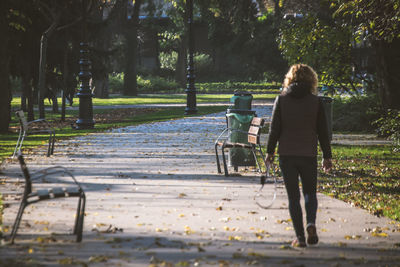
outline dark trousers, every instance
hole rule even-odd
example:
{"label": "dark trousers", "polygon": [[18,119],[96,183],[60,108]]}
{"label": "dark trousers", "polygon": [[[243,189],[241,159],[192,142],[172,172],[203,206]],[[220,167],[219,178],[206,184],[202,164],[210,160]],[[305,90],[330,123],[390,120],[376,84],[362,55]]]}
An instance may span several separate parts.
{"label": "dark trousers", "polygon": [[300,202],[299,177],[301,178],[302,188],[305,204],[307,224],[311,223],[315,224],[316,218],[316,214],[318,205],[316,193],[317,181],[317,157],[295,156],[279,156],[280,166],[284,180],[289,202],[289,211],[297,237],[305,237],[304,231],[303,218]]}

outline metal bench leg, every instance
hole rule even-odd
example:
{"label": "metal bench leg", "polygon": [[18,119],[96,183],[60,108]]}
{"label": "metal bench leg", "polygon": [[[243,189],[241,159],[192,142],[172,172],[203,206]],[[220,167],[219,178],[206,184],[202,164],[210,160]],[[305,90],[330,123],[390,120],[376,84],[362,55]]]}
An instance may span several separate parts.
{"label": "metal bench leg", "polygon": [[225,154],[224,149],[225,148],[224,145],[221,147],[222,153],[222,155],[224,167],[225,176],[229,176],[228,172],[228,168],[227,167]]}
{"label": "metal bench leg", "polygon": [[20,221],[21,221],[24,210],[26,208],[27,204],[25,201],[22,201],[15,220],[11,234],[11,244],[15,243],[14,242],[15,237],[17,233],[18,227],[19,229]]}
{"label": "metal bench leg", "polygon": [[73,234],[77,234],[78,226],[80,219],[80,215],[82,214],[80,214],[82,202],[82,196],[80,196],[78,200],[77,210],[76,212],[75,221],[74,225]]}
{"label": "metal bench leg", "polygon": [[84,192],[82,192],[80,198],[79,198],[77,219],[75,225],[75,229],[74,231],[77,236],[76,238],[76,242],[80,242],[82,241],[83,223],[84,225],[85,208],[86,198]]}
{"label": "metal bench leg", "polygon": [[221,170],[219,158],[218,153],[218,144],[215,144],[215,151],[216,157],[217,169],[218,173],[222,173]]}
{"label": "metal bench leg", "polygon": [[22,136],[22,130],[21,132],[20,130],[19,135],[16,145],[12,158],[14,158],[17,152],[19,144],[21,140]]}
{"label": "metal bench leg", "polygon": [[50,133],[49,138],[48,149],[47,153],[47,157],[49,157],[51,155],[51,151],[52,137],[52,133]]}
{"label": "metal bench leg", "polygon": [[262,170],[261,167],[257,159],[256,151],[254,147],[251,149],[251,150],[257,165],[259,171],[261,174]]}
{"label": "metal bench leg", "polygon": [[51,155],[53,155],[54,151],[55,137],[55,132],[51,133],[53,134],[52,137],[52,142],[51,151]]}

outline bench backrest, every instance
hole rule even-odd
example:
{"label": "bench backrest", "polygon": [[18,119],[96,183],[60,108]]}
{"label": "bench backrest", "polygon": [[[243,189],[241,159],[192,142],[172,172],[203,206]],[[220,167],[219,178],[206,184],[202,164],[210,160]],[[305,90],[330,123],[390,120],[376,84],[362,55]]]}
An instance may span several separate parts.
{"label": "bench backrest", "polygon": [[22,128],[22,130],[27,131],[28,129],[28,123],[23,110],[19,110],[15,112],[19,120],[20,124],[20,125]]}
{"label": "bench backrest", "polygon": [[260,136],[262,127],[264,126],[265,120],[259,117],[254,117],[251,122],[251,124],[248,133],[248,141],[251,145],[252,144],[256,145],[260,143]]}

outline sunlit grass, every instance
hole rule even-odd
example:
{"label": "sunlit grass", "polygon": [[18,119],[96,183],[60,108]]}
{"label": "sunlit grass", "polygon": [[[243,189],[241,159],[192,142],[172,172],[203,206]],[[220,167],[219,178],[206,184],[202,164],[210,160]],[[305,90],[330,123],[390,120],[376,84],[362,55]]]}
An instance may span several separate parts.
{"label": "sunlit grass", "polygon": [[385,216],[400,221],[400,153],[396,153],[392,151],[392,147],[388,145],[380,146],[360,146],[354,145],[350,146],[334,145],[333,148],[334,168],[330,174],[326,174],[322,173],[319,181],[319,190],[325,194],[342,200],[367,210],[373,214],[379,216]]}
{"label": "sunlit grass", "polygon": [[[140,95],[136,97],[130,97],[112,96],[106,99],[98,98],[92,98],[93,105],[98,106],[125,105],[134,105],[157,104],[182,104],[186,103],[186,94],[146,94],[144,95]],[[197,94],[196,99],[197,103],[218,102],[225,102],[229,105],[229,101],[233,94]],[[278,94],[254,94],[253,97],[254,100],[271,100],[275,98]],[[14,110],[20,106],[20,98],[14,97],[11,103]],[[79,98],[75,97],[73,106],[75,107],[79,106]],[[52,106],[46,98],[45,102],[45,106]],[[59,106],[61,102],[61,98],[58,98]]]}

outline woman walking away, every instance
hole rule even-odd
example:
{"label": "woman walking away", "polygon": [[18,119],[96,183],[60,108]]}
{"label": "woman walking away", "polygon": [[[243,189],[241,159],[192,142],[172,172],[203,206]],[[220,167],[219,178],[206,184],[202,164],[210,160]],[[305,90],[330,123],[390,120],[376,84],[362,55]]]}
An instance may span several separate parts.
{"label": "woman walking away", "polygon": [[267,148],[267,164],[271,164],[274,160],[275,146],[279,143],[278,152],[280,165],[288,197],[290,214],[297,239],[292,242],[292,246],[306,247],[306,242],[302,211],[300,203],[299,176],[301,180],[306,212],[306,220],[307,244],[312,245],[319,243],[315,224],[318,203],[316,194],[317,180],[317,146],[319,141],[323,154],[322,168],[328,172],[332,167],[332,156],[325,113],[320,99],[317,95],[318,78],[315,72],[310,66],[303,64],[292,65],[284,78],[282,94],[275,99]]}

